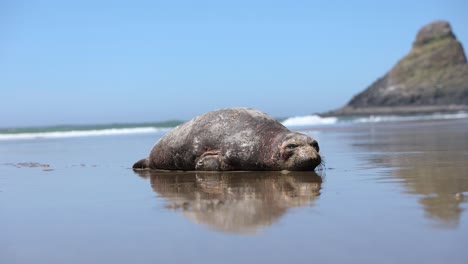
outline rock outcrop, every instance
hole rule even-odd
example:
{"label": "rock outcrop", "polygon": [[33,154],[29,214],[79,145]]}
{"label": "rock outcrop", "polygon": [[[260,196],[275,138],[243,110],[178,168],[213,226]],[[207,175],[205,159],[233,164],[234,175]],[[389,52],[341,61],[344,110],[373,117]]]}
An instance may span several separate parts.
{"label": "rock outcrop", "polygon": [[460,110],[468,110],[468,64],[462,45],[456,38],[449,23],[445,21],[435,21],[425,26],[418,32],[410,53],[402,59],[387,73],[376,81],[365,90],[353,97],[347,105],[337,110],[327,113],[331,115],[376,114],[384,114]]}

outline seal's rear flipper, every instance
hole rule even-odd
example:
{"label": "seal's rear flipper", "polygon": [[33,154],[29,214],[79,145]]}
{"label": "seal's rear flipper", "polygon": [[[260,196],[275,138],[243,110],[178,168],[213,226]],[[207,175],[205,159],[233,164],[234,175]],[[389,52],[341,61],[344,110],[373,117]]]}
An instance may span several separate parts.
{"label": "seal's rear flipper", "polygon": [[133,169],[148,169],[149,167],[149,158],[144,158],[146,159],[142,159],[138,161],[133,165]]}

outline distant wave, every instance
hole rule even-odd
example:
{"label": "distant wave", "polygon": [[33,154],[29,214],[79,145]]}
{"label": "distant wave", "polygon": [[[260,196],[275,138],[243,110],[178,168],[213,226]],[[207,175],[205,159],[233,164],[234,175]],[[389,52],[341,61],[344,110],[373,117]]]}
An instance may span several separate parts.
{"label": "distant wave", "polygon": [[457,113],[439,113],[420,115],[410,115],[406,116],[398,115],[378,116],[373,116],[357,118],[352,121],[359,123],[385,122],[394,121],[407,121],[430,120],[434,120],[455,119],[459,119],[468,118],[468,112],[459,112]]}
{"label": "distant wave", "polygon": [[289,118],[283,121],[282,124],[288,127],[311,126],[341,124],[366,123],[370,123],[404,121],[433,120],[458,119],[468,118],[468,112],[459,112],[457,113],[439,113],[419,115],[379,115],[364,117],[360,116],[342,117],[321,117],[317,115],[313,115],[299,116]]}
{"label": "distant wave", "polygon": [[58,131],[44,132],[24,133],[20,133],[0,134],[0,140],[21,140],[28,139],[51,138],[64,138],[77,137],[100,136],[118,135],[135,134],[143,134],[148,133],[167,132],[169,128],[142,127],[141,127],[137,128],[113,128],[107,129],[85,130]]}

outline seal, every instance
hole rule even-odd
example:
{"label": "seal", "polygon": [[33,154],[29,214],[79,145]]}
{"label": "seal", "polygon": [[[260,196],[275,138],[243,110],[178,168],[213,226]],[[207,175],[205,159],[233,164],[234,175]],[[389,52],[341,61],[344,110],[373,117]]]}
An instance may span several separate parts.
{"label": "seal", "polygon": [[196,117],[185,123],[178,126],[161,138],[153,147],[148,158],[140,160],[133,165],[134,169],[190,170],[211,171],[256,170],[274,171],[279,170],[313,170],[322,162],[317,141],[306,135],[296,132],[292,132],[272,117],[258,110],[250,108],[226,108],[220,110],[209,112]]}

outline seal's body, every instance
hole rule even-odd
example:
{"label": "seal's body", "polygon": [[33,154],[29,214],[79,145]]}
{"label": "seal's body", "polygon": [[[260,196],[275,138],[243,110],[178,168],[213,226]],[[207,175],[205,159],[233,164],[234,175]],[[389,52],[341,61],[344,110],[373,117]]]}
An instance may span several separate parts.
{"label": "seal's body", "polygon": [[321,163],[318,144],[313,138],[300,133],[292,132],[270,116],[257,110],[249,108],[228,108],[206,113],[194,118],[187,122],[178,126],[161,138],[154,146],[148,158],[140,160],[133,165],[134,169],[194,170],[215,170],[219,171],[230,170],[312,170]]}

